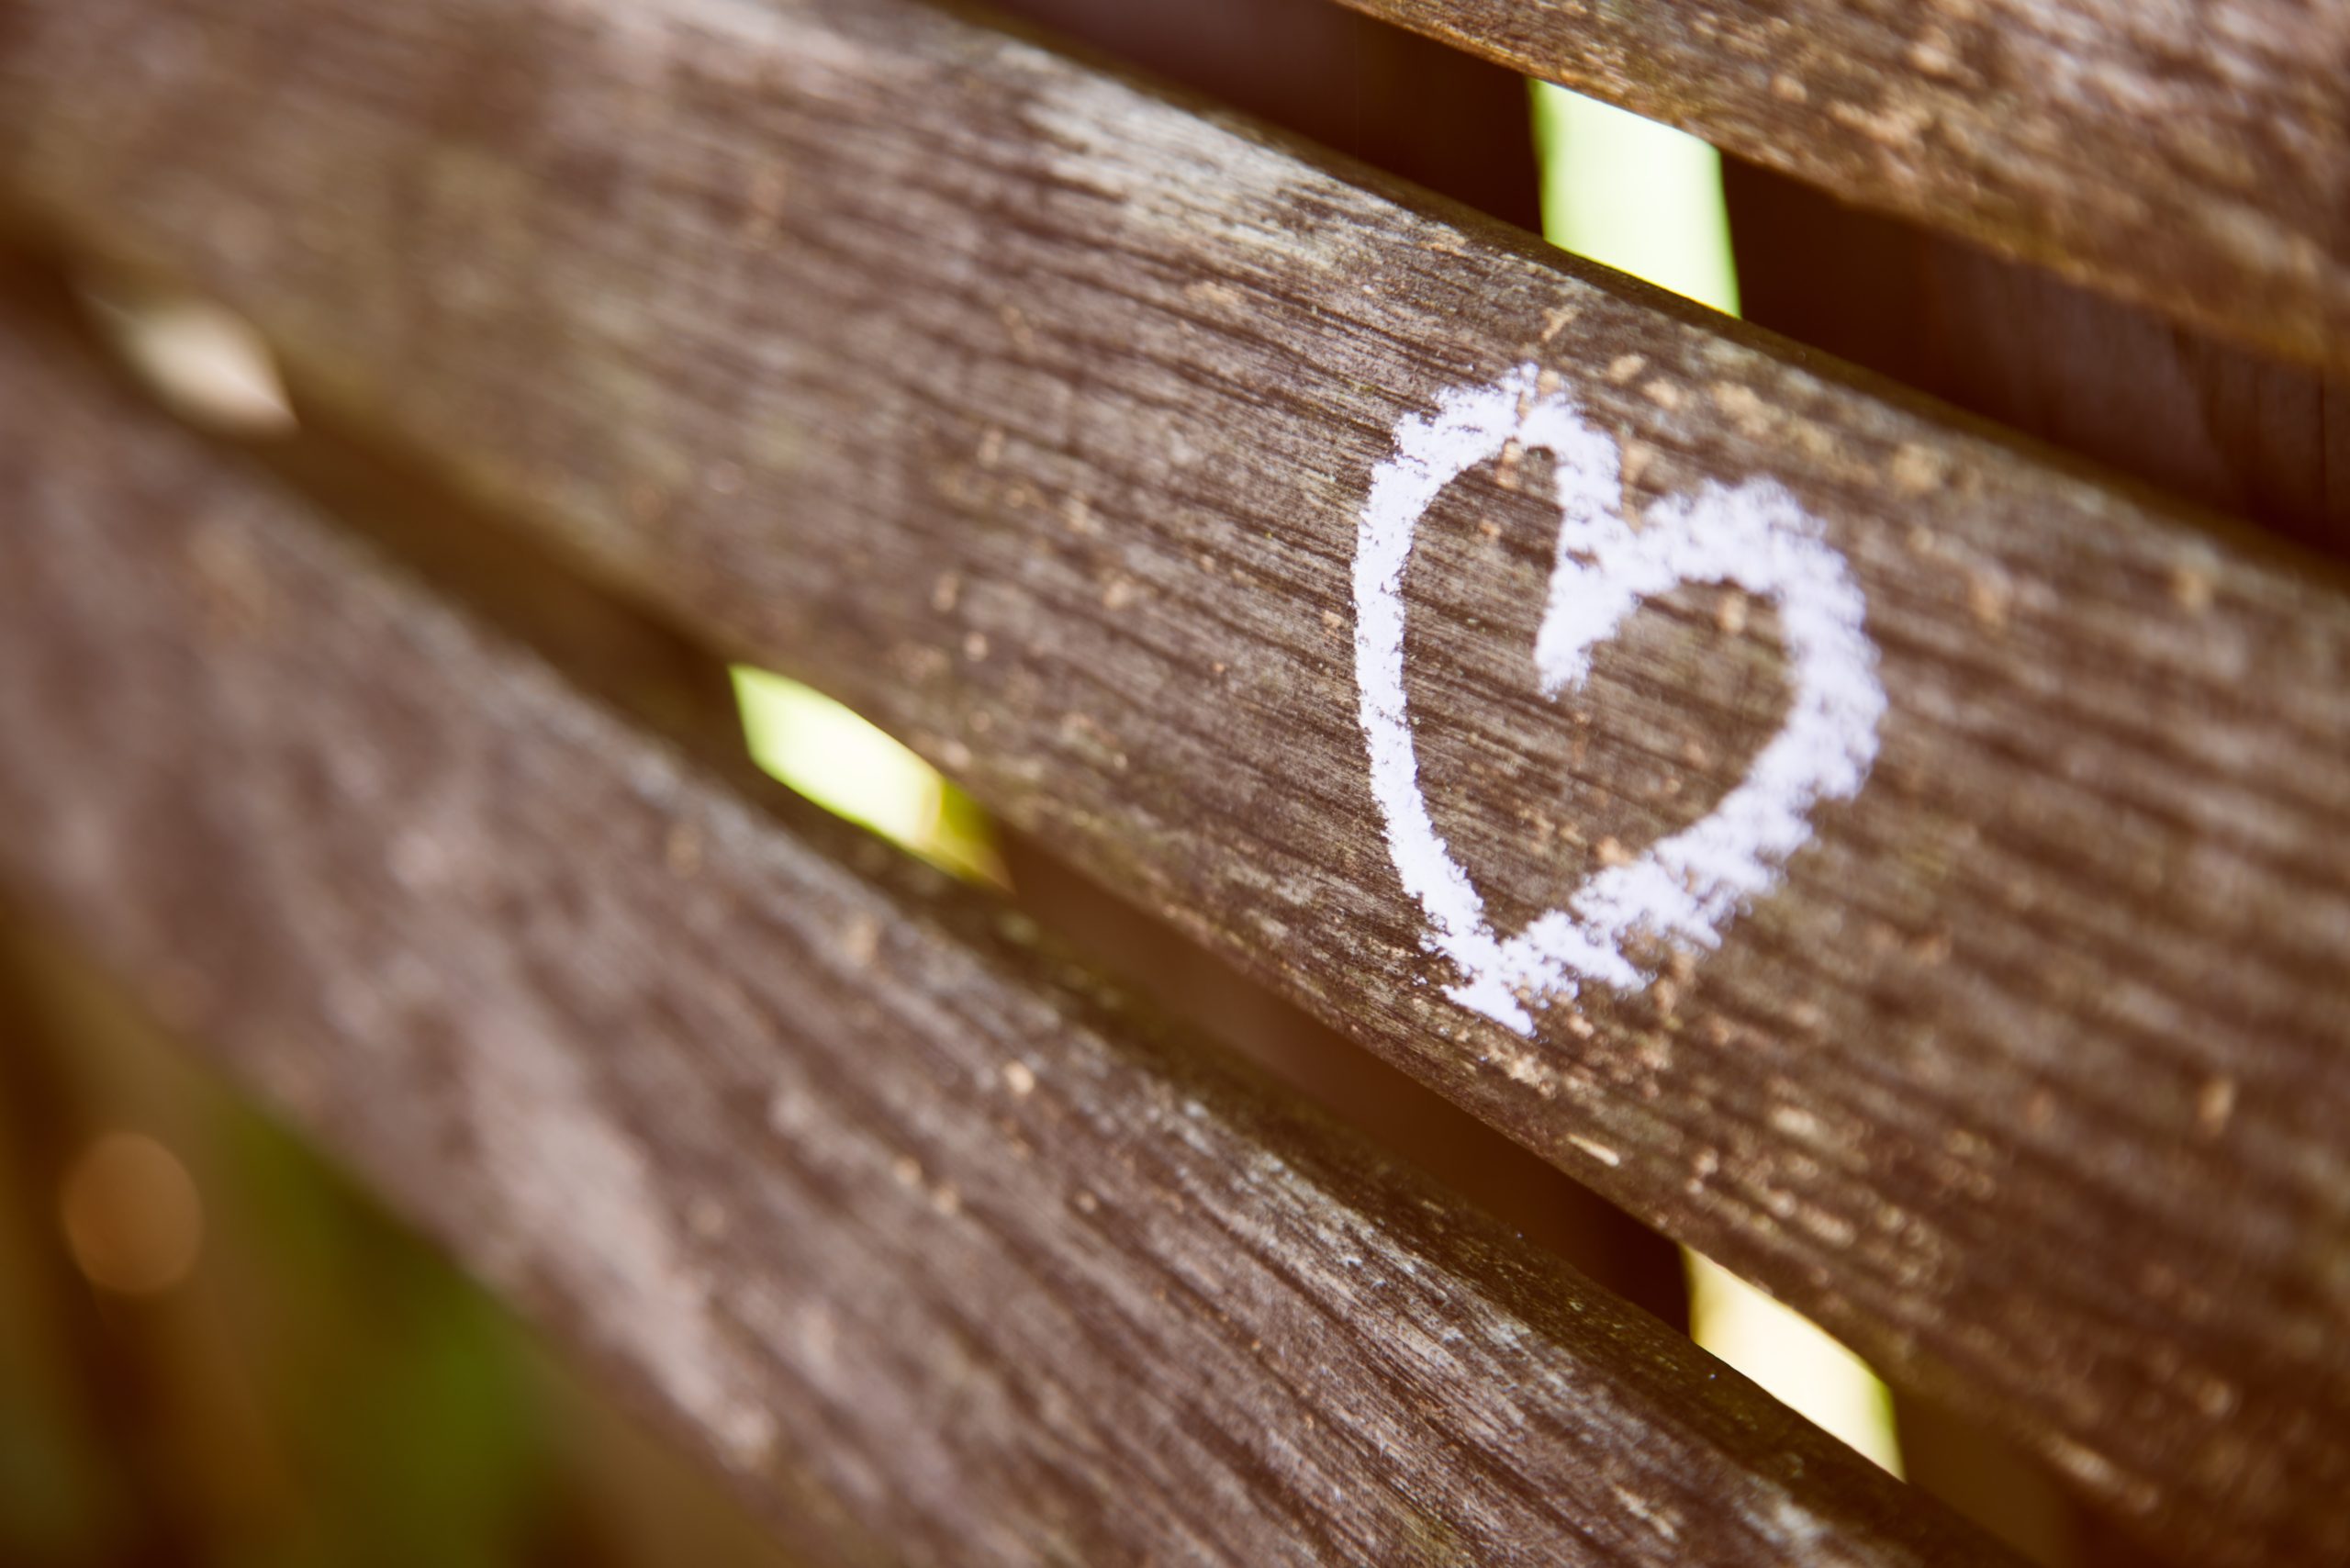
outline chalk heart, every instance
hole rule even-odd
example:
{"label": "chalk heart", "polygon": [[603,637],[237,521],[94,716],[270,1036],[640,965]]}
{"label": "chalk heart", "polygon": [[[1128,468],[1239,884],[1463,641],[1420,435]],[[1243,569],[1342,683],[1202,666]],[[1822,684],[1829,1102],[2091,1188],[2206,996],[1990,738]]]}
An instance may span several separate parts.
{"label": "chalk heart", "polygon": [[[1492,385],[1443,394],[1433,417],[1413,416],[1398,426],[1394,454],[1376,469],[1359,523],[1354,568],[1357,678],[1372,786],[1399,877],[1428,917],[1427,945],[1458,967],[1450,998],[1526,1036],[1534,1032],[1532,1008],[1572,1000],[1590,982],[1636,991],[1654,978],[1628,955],[1640,936],[1649,950],[1711,951],[1737,913],[1777,886],[1788,859],[1810,839],[1815,805],[1856,795],[1873,765],[1886,701],[1864,624],[1864,599],[1846,561],[1788,492],[1768,480],[1703,487],[1649,506],[1638,528],[1622,515],[1619,447],[1562,393],[1544,394],[1530,363]],[[1542,692],[1554,699],[1588,679],[1593,647],[1614,636],[1640,603],[1686,583],[1730,583],[1775,605],[1792,691],[1785,722],[1711,813],[1629,862],[1597,870],[1556,908],[1505,938],[1492,929],[1480,894],[1434,825],[1421,785],[1405,700],[1404,576],[1419,521],[1449,484],[1514,443],[1551,454],[1561,519],[1556,555],[1532,656]]]}

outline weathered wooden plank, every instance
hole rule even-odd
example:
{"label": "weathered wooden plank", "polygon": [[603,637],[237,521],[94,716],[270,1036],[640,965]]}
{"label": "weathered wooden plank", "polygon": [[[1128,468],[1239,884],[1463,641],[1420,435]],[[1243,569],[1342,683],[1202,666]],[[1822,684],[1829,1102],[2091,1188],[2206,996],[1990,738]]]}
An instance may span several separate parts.
{"label": "weathered wooden plank", "polygon": [[1348,5],[1693,132],[1717,145],[1867,206],[1963,235],[2188,322],[2296,361],[2350,368],[2350,8],[2283,0],[2211,0],[2190,6],[2143,6],[2130,0],[1942,0],[1924,5],[1706,0],[1665,6],[1567,0],[1343,0]]}
{"label": "weathered wooden plank", "polygon": [[57,916],[503,1290],[613,1365],[802,1548],[826,1560],[1368,1562],[1985,1561],[1990,1547],[1665,1330],[1194,1047],[1161,1039],[1103,988],[959,890],[838,826],[797,835],[578,696],[543,664],[477,631],[61,355],[11,335],[0,353],[0,878]]}
{"label": "weathered wooden plank", "polygon": [[[2152,1534],[2213,1562],[2338,1552],[2350,1523],[2313,1501],[2350,1488],[2350,1381],[2335,1332],[2350,1305],[2350,1088],[2340,957],[2350,937],[2350,622],[2338,578],[1880,396],[1838,372],[1472,222],[1418,209],[1038,49],[912,6],[194,4],[110,3],[33,6],[5,56],[6,184],[28,211],[91,251],[198,277],[264,320],[310,386],[726,644],[816,680],[910,738],[1026,829],[1647,1217],[1820,1316],[1907,1383],[1994,1417]],[[1863,600],[1874,674],[1804,709],[1840,735],[1884,692],[1866,784],[1809,812],[1810,841],[1709,949],[1630,951],[1655,983],[1551,998],[1526,1036],[1453,999],[1470,942],[1455,901],[1450,954],[1400,871],[1372,790],[1358,662],[1393,675],[1393,603],[1377,569],[1357,614],[1354,565],[1371,476],[1447,388],[1495,386],[1529,361],[1593,422],[1581,473],[1672,534],[1679,497],[1767,478],[1818,523],[1814,632],[1853,650],[1842,572]],[[1547,700],[1531,660],[1560,531],[1539,456],[1507,452],[1444,493],[1403,577],[1403,675],[1433,821],[1506,932],[1729,799],[1790,708],[1770,605],[1704,581],[1638,612],[1581,693]],[[1370,713],[1393,743],[1392,691]]]}

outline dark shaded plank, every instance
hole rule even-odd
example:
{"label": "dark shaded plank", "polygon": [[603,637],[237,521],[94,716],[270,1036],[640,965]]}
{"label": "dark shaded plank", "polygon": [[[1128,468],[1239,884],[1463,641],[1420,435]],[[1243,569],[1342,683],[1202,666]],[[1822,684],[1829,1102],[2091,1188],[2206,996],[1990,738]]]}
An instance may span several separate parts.
{"label": "dark shaded plank", "polygon": [[1706,0],[1665,5],[1559,0],[1344,0],[1348,5],[1690,131],[1720,147],[1863,205],[1959,234],[2198,326],[2293,360],[2350,369],[2350,8],[2283,0],[2215,0],[2190,6],[2143,6],[2129,0],[1952,0],[1922,5]]}
{"label": "dark shaded plank", "polygon": [[1992,1549],[1685,1343],[1195,1048],[1163,1042],[1026,931],[845,828],[793,834],[576,695],[543,664],[477,632],[60,356],[12,335],[0,351],[0,870],[508,1294],[610,1366],[800,1548],[829,1561],[1981,1561]]}
{"label": "dark shaded plank", "polygon": [[999,0],[992,11],[1042,27],[1237,109],[1531,231],[1540,229],[1539,179],[1527,100],[1516,74],[1413,33],[1320,0]]}
{"label": "dark shaded plank", "polygon": [[1733,158],[1723,170],[1745,319],[2207,506],[2243,516],[2334,555],[2350,555],[2350,380],[2260,356],[1932,230],[1844,204],[1771,171]]}
{"label": "dark shaded plank", "polygon": [[[183,4],[165,15],[121,1],[35,7],[5,58],[7,180],[26,210],[90,251],[194,276],[260,317],[319,394],[733,650],[808,677],[915,742],[1019,824],[1655,1223],[1778,1290],[1910,1385],[1993,1417],[2154,1537],[2219,1562],[2338,1551],[2350,1521],[2314,1502],[2350,1488],[2350,1381],[2335,1332],[2350,1305],[2350,1091],[2340,958],[2350,934],[2350,619],[2337,577],[1875,394],[1848,376],[1467,219],[1417,209],[1031,46],[909,6]],[[1351,571],[1370,476],[1445,388],[1491,384],[1531,360],[1620,446],[1624,496],[1653,523],[1705,481],[1781,483],[1850,566],[1886,699],[1872,775],[1707,953],[1641,954],[1657,983],[1548,1006],[1527,1038],[1450,999],[1459,973],[1397,873],[1365,768]],[[1505,931],[1728,796],[1787,711],[1776,616],[1710,583],[1676,589],[1635,616],[1580,697],[1545,700],[1529,660],[1559,530],[1539,454],[1455,484],[1426,525],[1405,581],[1405,681],[1434,818]]]}

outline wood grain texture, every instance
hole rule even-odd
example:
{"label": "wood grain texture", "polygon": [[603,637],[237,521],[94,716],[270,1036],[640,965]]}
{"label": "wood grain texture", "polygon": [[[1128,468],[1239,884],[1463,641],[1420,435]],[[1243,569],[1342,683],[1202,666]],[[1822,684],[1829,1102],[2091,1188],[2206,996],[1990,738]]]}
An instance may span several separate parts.
{"label": "wood grain texture", "polygon": [[12,335],[0,352],[0,878],[77,935],[511,1298],[610,1365],[812,1558],[875,1562],[2001,1562],[1996,1550],[1669,1332],[1194,1047],[1163,1039],[1016,922],[836,823],[796,834],[578,696],[543,664],[488,637],[60,355]]}
{"label": "wood grain texture", "polygon": [[2209,330],[2303,363],[2350,368],[2350,8],[2293,0],[2219,0],[2154,6],[2127,0],[1705,1],[1662,5],[1593,0],[1344,0],[1348,5],[1662,121],[1860,204],[1960,234]]}
{"label": "wood grain texture", "polygon": [[[5,179],[23,211],[95,254],[187,274],[257,316],[315,392],[734,652],[811,678],[911,740],[1018,824],[1649,1219],[1818,1316],[1905,1383],[1995,1418],[2152,1537],[2206,1562],[2321,1557],[2350,1546],[2350,1519],[2318,1501],[2350,1490],[2350,1154],[2342,952],[2350,941],[2350,615],[2338,577],[1880,394],[1840,371],[1472,221],[1333,175],[1278,143],[946,15],[901,5],[327,4],[62,2],[23,7],[0,62]],[[1711,479],[1775,478],[1818,516],[1861,582],[1889,702],[1875,774],[1710,957],[1648,993],[1552,1010],[1529,1042],[1458,1008],[1382,841],[1358,720],[1348,577],[1358,508],[1399,420],[1528,358],[1552,371],[1622,444],[1636,509]],[[1638,615],[1578,701],[1543,700],[1528,656],[1557,527],[1536,462],[1472,473],[1432,512],[1406,582],[1410,693],[1437,820],[1507,929],[1617,852],[1696,819],[1736,781],[1785,701],[1771,615],[1712,589],[1681,589]]]}

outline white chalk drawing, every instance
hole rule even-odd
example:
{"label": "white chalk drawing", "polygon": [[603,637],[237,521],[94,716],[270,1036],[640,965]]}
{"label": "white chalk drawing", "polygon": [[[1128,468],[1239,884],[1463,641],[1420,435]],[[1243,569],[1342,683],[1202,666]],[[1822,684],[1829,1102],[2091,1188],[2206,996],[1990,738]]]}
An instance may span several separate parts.
{"label": "white chalk drawing", "polygon": [[[1534,1030],[1531,1008],[1573,999],[1586,981],[1632,991],[1654,978],[1627,954],[1636,935],[1689,952],[1713,949],[1739,910],[1776,885],[1788,859],[1809,840],[1814,805],[1855,795],[1874,763],[1885,699],[1864,623],[1864,599],[1844,559],[1785,488],[1765,480],[1702,488],[1648,507],[1638,527],[1622,515],[1619,445],[1583,420],[1570,396],[1541,392],[1536,366],[1527,364],[1494,385],[1446,392],[1434,417],[1409,417],[1397,429],[1395,453],[1376,469],[1359,523],[1354,567],[1357,678],[1372,785],[1399,877],[1428,916],[1427,946],[1450,958],[1460,974],[1449,997],[1525,1035]],[[1792,691],[1787,721],[1712,813],[1628,862],[1596,871],[1567,901],[1505,939],[1490,926],[1480,894],[1435,827],[1422,788],[1405,703],[1404,577],[1419,520],[1451,481],[1512,444],[1551,454],[1562,521],[1533,659],[1540,690],[1554,699],[1587,679],[1592,648],[1615,634],[1640,602],[1684,583],[1729,583],[1776,606]]]}

